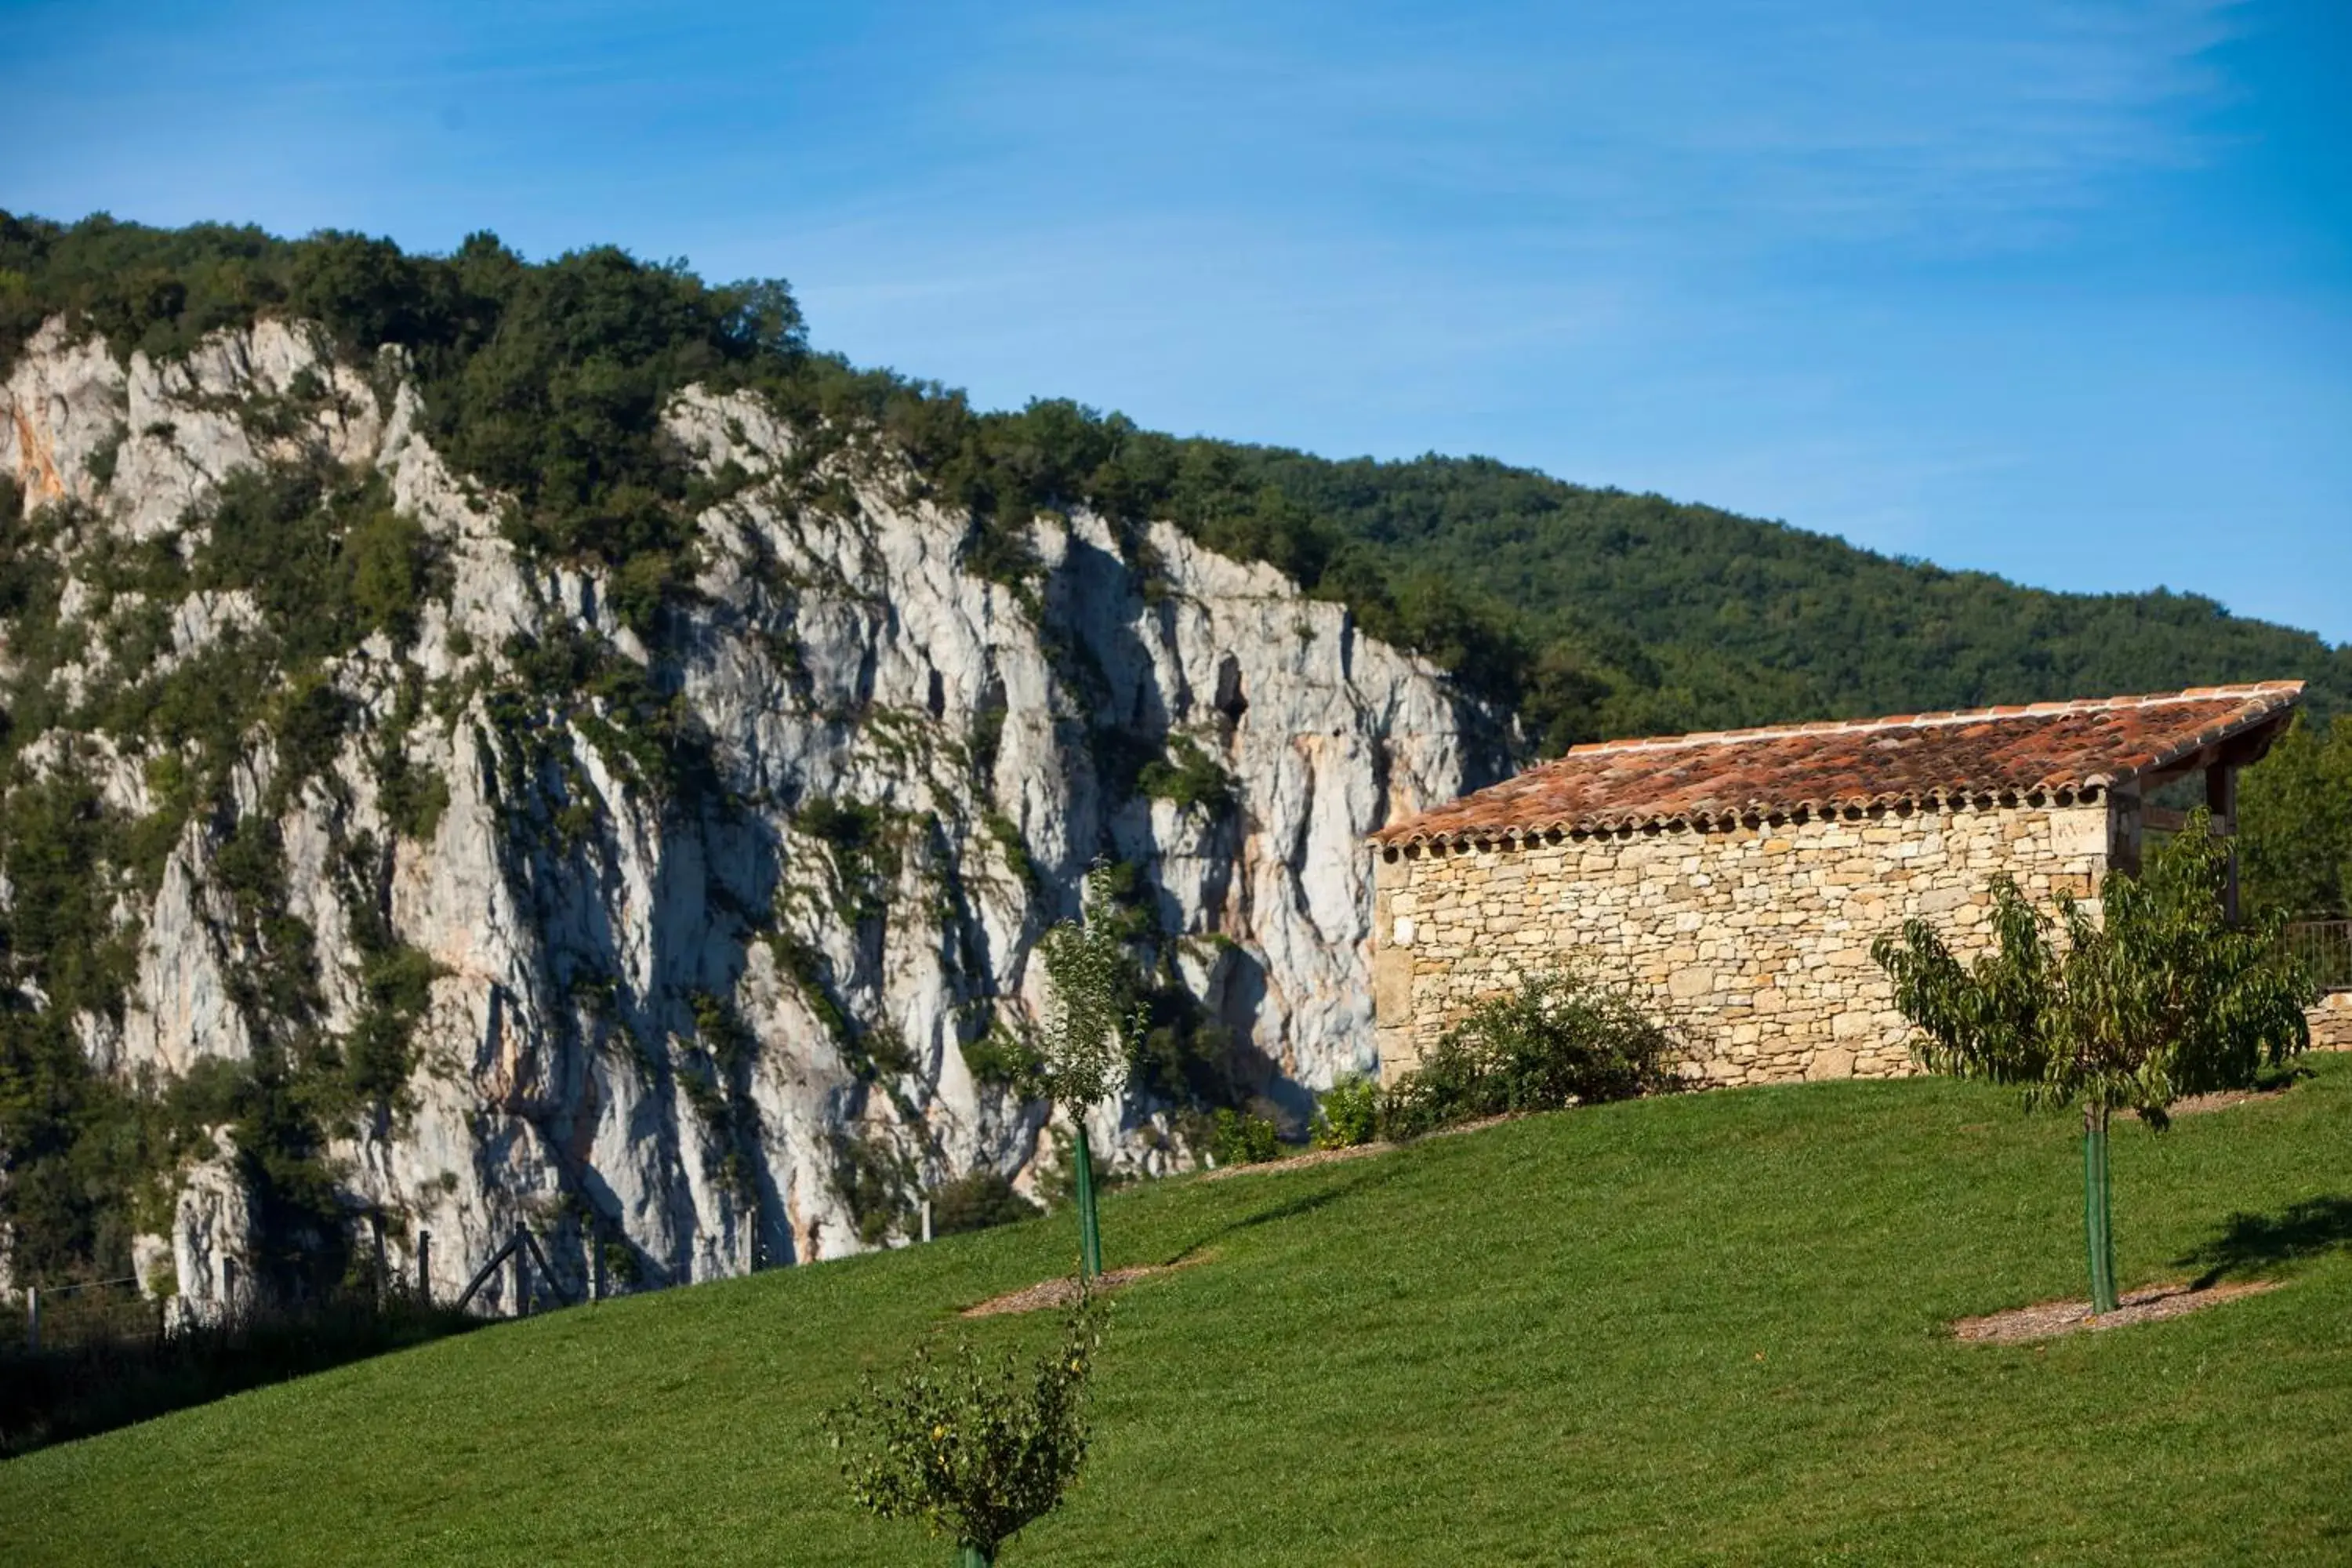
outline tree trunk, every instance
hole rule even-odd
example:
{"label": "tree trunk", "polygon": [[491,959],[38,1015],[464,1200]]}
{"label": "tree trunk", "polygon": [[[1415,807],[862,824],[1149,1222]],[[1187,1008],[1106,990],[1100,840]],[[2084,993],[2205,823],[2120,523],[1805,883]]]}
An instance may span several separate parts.
{"label": "tree trunk", "polygon": [[992,1568],[993,1553],[989,1549],[971,1541],[959,1542],[955,1562],[958,1568]]}
{"label": "tree trunk", "polygon": [[2108,1162],[2108,1110],[2105,1107],[2084,1107],[2084,1195],[2085,1236],[2093,1314],[2101,1316],[2116,1309]]}
{"label": "tree trunk", "polygon": [[1091,1280],[1101,1274],[1101,1255],[1095,1189],[1091,1167],[1090,1146],[1084,1121],[1079,1119],[1076,1134],[1076,1194],[1081,1231],[1081,1272],[1083,1278]]}

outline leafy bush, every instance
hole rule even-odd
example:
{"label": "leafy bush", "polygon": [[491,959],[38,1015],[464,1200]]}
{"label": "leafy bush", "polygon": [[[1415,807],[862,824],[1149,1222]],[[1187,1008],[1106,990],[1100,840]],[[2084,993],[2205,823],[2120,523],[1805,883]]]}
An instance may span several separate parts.
{"label": "leafy bush", "polygon": [[413,763],[404,753],[387,752],[380,759],[379,800],[385,819],[400,836],[422,843],[430,843],[451,798],[446,779],[430,764]]}
{"label": "leafy bush", "polygon": [[1169,800],[1183,810],[1202,809],[1212,817],[1221,816],[1234,804],[1234,784],[1229,774],[1190,737],[1178,733],[1170,737],[1165,756],[1144,764],[1136,774],[1137,787],[1149,796]]}
{"label": "leafy bush", "polygon": [[831,1186],[847,1208],[860,1243],[868,1246],[880,1246],[894,1231],[901,1231],[914,1209],[908,1192],[917,1178],[910,1160],[882,1142],[849,1132],[836,1131],[828,1135],[832,1154]]}
{"label": "leafy bush", "polygon": [[362,982],[364,1003],[346,1046],[346,1074],[351,1089],[366,1103],[385,1111],[401,1105],[415,1062],[414,1037],[429,1005],[432,982],[446,972],[421,949],[394,941],[364,957]]}
{"label": "leafy bush", "polygon": [[1271,1119],[1227,1108],[1221,1108],[1214,1111],[1209,1153],[1215,1163],[1220,1166],[1265,1163],[1277,1158],[1282,1151],[1276,1125]]}
{"label": "leafy bush", "polygon": [[2223,916],[2234,858],[2200,806],[2137,877],[2109,878],[2097,913],[2065,892],[2056,898],[2054,918],[2035,907],[2006,875],[1993,880],[1992,947],[1964,965],[1928,922],[1915,918],[1874,942],[1873,957],[1893,980],[1895,1004],[1915,1032],[1914,1053],[1929,1071],[2019,1087],[2026,1108],[2084,1108],[2087,1252],[2094,1312],[2112,1312],[2116,1302],[2105,1139],[2111,1115],[2129,1109],[2160,1132],[2177,1098],[2249,1087],[2310,1044],[2305,1011],[2319,996],[2313,979],[2282,941],[2284,915],[2276,911],[2241,924]]}
{"label": "leafy bush", "polygon": [[1045,1065],[1044,1058],[1035,1046],[999,1023],[979,1040],[965,1043],[961,1049],[966,1067],[977,1084],[1013,1089],[1025,1094],[1039,1088]]}
{"label": "leafy bush", "polygon": [[921,1519],[935,1534],[954,1537],[967,1560],[991,1563],[1004,1542],[1058,1506],[1083,1463],[1090,1441],[1084,1405],[1108,1310],[1098,1297],[1083,1291],[1065,1320],[1060,1339],[1025,1374],[1010,1354],[992,1367],[968,1341],[959,1341],[950,1367],[936,1363],[928,1344],[919,1346],[908,1369],[887,1389],[867,1373],[856,1399],[825,1415],[825,1428],[855,1501],[880,1517]]}
{"label": "leafy bush", "polygon": [[803,805],[792,818],[794,830],[824,845],[838,886],[834,900],[835,912],[845,921],[857,921],[879,918],[885,911],[890,893],[903,868],[902,833],[889,808],[876,803],[816,796]]}
{"label": "leafy bush", "polygon": [[1412,1137],[1451,1124],[1481,1117],[1627,1099],[1672,1089],[1679,1082],[1673,1070],[1681,1044],[1667,1029],[1644,1016],[1624,996],[1572,975],[1551,972],[1530,978],[1518,990],[1484,1001],[1442,1037],[1435,1047],[1392,1088],[1382,1109],[1382,1130],[1391,1137]]}
{"label": "leafy bush", "polygon": [[976,1171],[939,1186],[931,1194],[934,1234],[940,1236],[979,1230],[1037,1216],[1044,1210],[1018,1194],[1005,1177],[992,1171]]}
{"label": "leafy bush", "polygon": [[1313,1144],[1317,1149],[1333,1149],[1357,1146],[1373,1142],[1380,1131],[1381,1092],[1376,1079],[1354,1075],[1339,1079],[1318,1099]]}

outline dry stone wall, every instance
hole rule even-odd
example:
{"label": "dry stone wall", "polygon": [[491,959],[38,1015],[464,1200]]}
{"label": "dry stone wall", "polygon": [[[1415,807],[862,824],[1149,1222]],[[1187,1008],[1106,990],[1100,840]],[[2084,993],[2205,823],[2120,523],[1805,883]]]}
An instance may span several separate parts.
{"label": "dry stone wall", "polygon": [[2337,991],[2324,994],[2318,1005],[2307,1010],[2312,1047],[2316,1049],[2352,1050],[2352,992]]}
{"label": "dry stone wall", "polygon": [[1868,955],[1872,940],[1914,916],[1930,921],[1965,957],[1989,941],[1992,879],[2005,871],[2038,903],[2064,891],[2095,898],[2109,860],[2110,811],[2105,802],[2060,807],[2000,806],[1783,822],[1727,830],[1549,836],[1511,842],[1376,849],[1374,980],[1378,1041],[1384,1081],[1405,1072],[1470,1005],[1546,969],[1570,968],[1628,988],[1653,1015],[1676,1026],[1689,1042],[1688,1073],[1723,1085],[1812,1078],[1897,1076],[1913,1070],[1906,1027],[1893,1006],[1890,984]]}

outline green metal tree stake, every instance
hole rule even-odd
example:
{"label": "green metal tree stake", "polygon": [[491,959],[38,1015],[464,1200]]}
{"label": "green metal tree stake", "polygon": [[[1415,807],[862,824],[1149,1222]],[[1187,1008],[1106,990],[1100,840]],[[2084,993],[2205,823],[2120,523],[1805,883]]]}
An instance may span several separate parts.
{"label": "green metal tree stake", "polygon": [[2108,1110],[2104,1107],[2086,1107],[2084,1129],[2084,1195],[2085,1236],[2094,1315],[2104,1315],[2116,1310],[2108,1155]]}
{"label": "green metal tree stake", "polygon": [[1089,1143],[1084,1119],[1077,1119],[1076,1186],[1081,1232],[1081,1276],[1090,1281],[1102,1273],[1101,1252]]}

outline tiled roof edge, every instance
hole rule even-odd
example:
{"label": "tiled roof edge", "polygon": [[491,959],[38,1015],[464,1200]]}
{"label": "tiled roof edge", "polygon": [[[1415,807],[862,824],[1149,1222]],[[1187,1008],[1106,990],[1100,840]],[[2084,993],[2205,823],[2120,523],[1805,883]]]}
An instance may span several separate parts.
{"label": "tiled roof edge", "polygon": [[1757,802],[1717,811],[1629,812],[1405,834],[1388,827],[1367,837],[1368,844],[1391,849],[1457,843],[1515,843],[1559,836],[1604,837],[1640,832],[1722,829],[1741,824],[1760,825],[1860,816],[1886,812],[1931,812],[2003,805],[2089,804],[2110,787],[2102,776],[2073,784],[1958,785],[1914,793],[1886,792],[1870,795],[1826,796],[1783,802]]}
{"label": "tiled roof edge", "polygon": [[2293,680],[2188,689],[2179,691],[2094,699],[2064,700],[2041,703],[1889,716],[1864,720],[1822,721],[1661,737],[1641,737],[1584,743],[1571,747],[1562,757],[1643,750],[1673,750],[1782,738],[1801,734],[1862,733],[1888,729],[1938,727],[1997,719],[2051,717],[2066,713],[2125,710],[2241,697],[2251,700],[2270,695],[2298,699],[2305,682]]}
{"label": "tiled roof edge", "polygon": [[2237,698],[2245,700],[2237,712],[2141,762],[2074,780],[2046,779],[2025,784],[1959,783],[1927,790],[1792,801],[1757,802],[1711,813],[1633,811],[1429,832],[1410,831],[1412,822],[1444,807],[1430,808],[1366,836],[1368,844],[1386,849],[1467,842],[1518,842],[1552,834],[1608,834],[1732,825],[1743,821],[1827,816],[1874,811],[1963,808],[1979,802],[2053,800],[2061,804],[2093,801],[2114,784],[2153,773],[2281,713],[2300,700],[2305,682],[2290,680],[2188,689],[2176,692],[2088,699],[1858,721],[1828,721],[1581,745],[1530,773],[1576,756],[1652,749],[1684,749],[1802,734],[1851,733],[2003,719],[2044,718],[2071,712],[2106,711]]}

